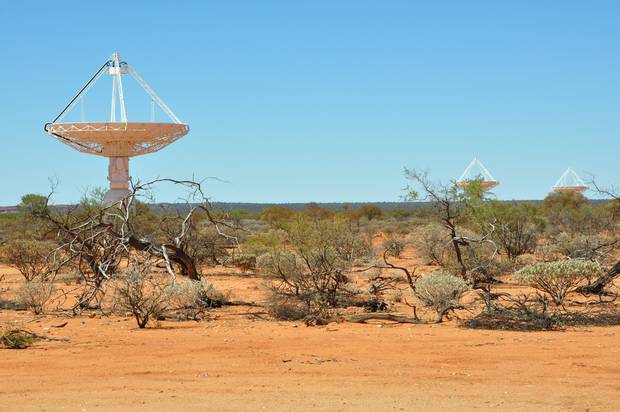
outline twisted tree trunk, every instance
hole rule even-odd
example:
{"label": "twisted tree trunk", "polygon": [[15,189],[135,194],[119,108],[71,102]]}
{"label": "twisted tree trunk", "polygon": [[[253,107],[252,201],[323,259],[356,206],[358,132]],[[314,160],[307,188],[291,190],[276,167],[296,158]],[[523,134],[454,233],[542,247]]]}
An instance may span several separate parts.
{"label": "twisted tree trunk", "polygon": [[[129,246],[137,250],[144,251],[158,257],[164,259],[167,257],[171,261],[179,265],[181,269],[181,274],[188,277],[193,280],[200,280],[200,275],[196,267],[194,259],[177,246],[170,244],[165,244],[161,245],[131,236],[129,238]],[[167,250],[164,255],[163,246]]]}
{"label": "twisted tree trunk", "polygon": [[620,275],[620,260],[614,264],[610,270],[591,284],[577,288],[576,291],[585,295],[594,294],[599,295],[604,293],[607,286],[614,281],[614,279]]}

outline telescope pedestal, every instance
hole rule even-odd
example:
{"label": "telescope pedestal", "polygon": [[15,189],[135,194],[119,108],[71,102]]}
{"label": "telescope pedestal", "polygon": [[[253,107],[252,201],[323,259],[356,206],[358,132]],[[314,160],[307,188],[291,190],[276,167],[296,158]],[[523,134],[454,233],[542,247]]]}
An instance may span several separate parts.
{"label": "telescope pedestal", "polygon": [[110,188],[104,197],[104,204],[108,205],[116,203],[122,200],[130,194],[129,187],[129,157],[109,157],[108,179],[110,183]]}

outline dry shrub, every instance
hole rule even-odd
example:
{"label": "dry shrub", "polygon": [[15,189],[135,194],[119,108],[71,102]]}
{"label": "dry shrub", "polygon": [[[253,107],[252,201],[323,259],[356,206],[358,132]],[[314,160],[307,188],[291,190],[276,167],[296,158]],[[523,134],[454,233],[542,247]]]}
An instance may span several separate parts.
{"label": "dry shrub", "polygon": [[170,305],[169,295],[167,292],[169,281],[164,279],[160,276],[149,276],[144,271],[132,268],[124,274],[118,277],[115,290],[114,303],[115,310],[126,313],[129,312],[135,317],[138,327],[143,328],[151,321],[161,319],[169,309]]}
{"label": "dry shrub", "polygon": [[562,305],[568,293],[572,292],[576,286],[585,279],[589,277],[597,277],[603,273],[603,269],[601,265],[596,262],[580,260],[564,260],[560,261],[538,263],[526,266],[515,274],[515,279],[520,283],[533,287],[550,295],[553,301],[557,305]]}
{"label": "dry shrub", "polygon": [[516,296],[506,294],[494,301],[490,301],[487,309],[473,318],[466,321],[465,326],[476,329],[491,329],[520,331],[541,330],[554,330],[561,327],[560,321],[557,315],[549,310],[547,301],[544,297],[539,295],[531,296],[526,295]]}
{"label": "dry shrub", "polygon": [[449,246],[450,239],[444,227],[439,224],[434,223],[425,226],[416,231],[415,242],[415,248],[422,258],[427,259],[432,264],[440,266],[443,266],[449,252],[450,244]]}
{"label": "dry shrub", "polygon": [[434,309],[437,314],[437,322],[441,322],[445,314],[449,311],[458,307],[462,296],[469,288],[465,281],[461,278],[440,270],[431,273],[418,278],[415,284],[415,297],[425,306]]}
{"label": "dry shrub", "polygon": [[617,239],[607,235],[602,234],[586,235],[571,235],[566,233],[562,233],[557,236],[556,241],[557,251],[563,255],[573,259],[595,260],[601,262],[609,261],[613,257],[613,253],[620,244]]}
{"label": "dry shrub", "polygon": [[235,266],[239,268],[243,273],[256,270],[257,262],[257,258],[255,255],[245,254],[240,254],[231,259],[230,263]]}
{"label": "dry shrub", "polygon": [[53,272],[54,268],[47,257],[55,247],[55,243],[45,241],[18,239],[13,239],[3,246],[2,251],[4,258],[8,265],[18,270],[27,281],[31,281],[37,278],[46,278]]}
{"label": "dry shrub", "polygon": [[165,291],[168,297],[170,310],[176,312],[184,319],[200,320],[210,308],[221,307],[225,299],[222,293],[204,279],[197,281],[190,280],[170,285]]}
{"label": "dry shrub", "polygon": [[207,224],[198,225],[193,234],[185,240],[185,248],[188,254],[194,258],[197,265],[209,265],[213,266],[219,264],[228,257],[227,247],[230,247],[230,242],[225,238],[221,236],[215,228]]}
{"label": "dry shrub", "polygon": [[383,243],[383,248],[387,251],[387,255],[393,257],[397,258],[401,258],[402,254],[407,246],[407,242],[405,240],[397,238],[387,238]]}
{"label": "dry shrub", "polygon": [[558,251],[557,244],[553,242],[549,239],[542,239],[539,243],[536,248],[535,255],[538,259],[544,262],[548,262],[555,261],[563,257]]}
{"label": "dry shrub", "polygon": [[37,279],[37,280],[30,281],[23,284],[20,287],[16,292],[16,300],[37,315],[44,313],[46,304],[49,302],[55,289],[53,284],[48,281],[42,281]]}
{"label": "dry shrub", "polygon": [[347,300],[360,292],[350,287],[347,274],[351,269],[353,262],[361,256],[367,254],[370,247],[366,238],[353,230],[345,222],[334,219],[320,220],[302,217],[290,223],[285,230],[285,239],[270,252],[258,258],[258,267],[275,279],[273,293],[282,297],[288,302],[296,301],[303,305],[307,317],[315,317],[317,324],[329,310],[346,305]]}
{"label": "dry shrub", "polygon": [[307,306],[298,300],[294,299],[289,299],[274,292],[267,303],[267,310],[271,316],[279,320],[290,321],[302,320],[310,315],[307,310]]}
{"label": "dry shrub", "polygon": [[[479,242],[473,241],[460,245],[461,258],[467,270],[466,278],[470,283],[475,284],[492,280],[493,277],[512,270],[514,264],[508,260],[501,261],[497,254],[497,249],[494,243],[489,241]],[[458,261],[453,247],[450,246],[444,260],[443,266],[445,270],[456,275],[460,275],[462,267]],[[463,230],[460,234],[470,239],[480,239],[482,236],[469,231]]]}

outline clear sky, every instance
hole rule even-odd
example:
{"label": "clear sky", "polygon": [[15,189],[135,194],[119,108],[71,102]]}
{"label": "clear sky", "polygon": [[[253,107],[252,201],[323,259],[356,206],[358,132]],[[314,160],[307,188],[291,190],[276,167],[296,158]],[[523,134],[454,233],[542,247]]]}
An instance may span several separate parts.
{"label": "clear sky", "polygon": [[[50,177],[61,182],[54,199],[60,203],[75,202],[87,187],[106,186],[107,160],[79,153],[47,136],[41,127],[55,116],[95,70],[116,50],[145,78],[191,130],[188,136],[159,152],[130,161],[133,178],[215,176],[228,182],[210,181],[206,187],[213,200],[259,202],[356,201],[398,201],[405,183],[402,167],[427,168],[443,180],[457,177],[474,156],[478,156],[501,183],[495,191],[499,198],[543,198],[568,165],[582,175],[593,174],[606,183],[618,183],[618,157],[620,150],[620,4],[618,0],[447,1],[349,0],[277,1],[57,1],[3,1],[0,7],[1,91],[0,205],[16,204],[23,193],[48,191]],[[175,200],[173,193],[163,190],[157,200]],[[129,112],[133,98],[127,96]]]}

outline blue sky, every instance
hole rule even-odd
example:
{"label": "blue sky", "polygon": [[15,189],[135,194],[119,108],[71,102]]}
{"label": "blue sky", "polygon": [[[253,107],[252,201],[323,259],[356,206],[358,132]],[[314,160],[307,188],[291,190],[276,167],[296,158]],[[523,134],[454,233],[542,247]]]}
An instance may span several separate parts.
{"label": "blue sky", "polygon": [[[405,183],[402,167],[429,168],[434,176],[445,180],[458,177],[473,156],[478,156],[501,183],[495,191],[499,198],[543,198],[568,165],[582,175],[595,174],[603,183],[616,183],[620,132],[620,11],[619,1],[362,1],[118,1],[99,2],[5,2],[0,6],[3,61],[0,67],[2,105],[0,137],[3,143],[0,153],[0,205],[16,204],[23,193],[48,191],[50,177],[60,182],[54,201],[61,203],[75,202],[87,187],[106,186],[107,160],[81,154],[45,135],[42,124],[53,119],[88,77],[117,49],[191,128],[189,135],[158,153],[133,159],[130,165],[133,178],[215,176],[227,182],[207,181],[207,191],[214,200],[255,202],[398,201]],[[177,193],[163,188],[157,200],[175,200]]]}

